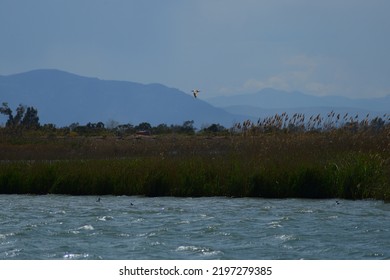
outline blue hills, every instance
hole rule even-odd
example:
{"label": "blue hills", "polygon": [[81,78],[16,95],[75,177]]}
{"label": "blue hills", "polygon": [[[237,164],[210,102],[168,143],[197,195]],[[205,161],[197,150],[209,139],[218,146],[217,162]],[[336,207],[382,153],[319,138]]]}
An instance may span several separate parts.
{"label": "blue hills", "polygon": [[357,115],[361,118],[365,118],[368,114],[373,117],[390,113],[390,95],[378,98],[365,98],[355,99],[339,96],[314,96],[298,92],[288,92],[270,88],[266,88],[256,93],[210,98],[206,100],[213,105],[222,108],[228,112],[236,114],[245,114],[250,117],[262,118],[276,114],[286,112],[287,114],[302,113],[309,116],[320,114],[323,116],[332,111],[342,114],[347,113]]}
{"label": "blue hills", "polygon": [[[390,95],[380,98],[353,99],[337,96],[327,96],[321,97],[309,95],[299,92],[289,92],[272,89],[264,89],[256,93],[231,96],[224,96],[205,99],[206,94],[196,99],[188,93],[159,84],[144,84],[126,81],[116,81],[85,77],[58,70],[45,69],[4,76],[0,76],[0,103],[7,102],[13,110],[20,104],[37,108],[41,124],[51,123],[60,127],[76,123],[85,124],[89,122],[101,122],[106,123],[112,120],[122,124],[131,124],[136,125],[142,122],[148,122],[153,125],[164,124],[176,124],[180,125],[187,121],[194,120],[194,126],[198,128],[216,123],[220,124],[226,127],[232,127],[233,123],[249,119],[256,121],[261,118],[284,112],[289,114],[300,113],[307,115],[324,115],[332,111],[342,113],[359,114],[363,119],[368,113],[372,116],[380,116],[385,113],[390,113]],[[6,122],[5,116],[0,116],[0,125]]]}
{"label": "blue hills", "polygon": [[84,77],[59,70],[36,70],[28,72],[0,77],[0,102],[7,102],[12,109],[21,104],[37,108],[41,123],[52,123],[58,126],[65,126],[75,123],[85,124],[89,122],[101,122],[106,123],[111,120],[124,124],[131,124],[136,125],[142,122],[148,122],[153,125],[164,124],[170,125],[175,124],[181,125],[186,121],[193,120],[195,128],[216,123],[229,127],[235,122],[244,118],[227,112],[221,108],[217,108],[200,99],[196,99],[191,95],[174,88],[170,88],[160,84],[142,84],[133,82],[121,81],[102,80],[95,78]]}

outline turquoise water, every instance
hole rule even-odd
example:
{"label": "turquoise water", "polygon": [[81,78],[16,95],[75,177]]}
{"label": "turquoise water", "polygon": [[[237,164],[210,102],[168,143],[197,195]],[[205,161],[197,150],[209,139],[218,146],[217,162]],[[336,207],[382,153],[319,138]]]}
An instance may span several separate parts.
{"label": "turquoise water", "polygon": [[328,200],[221,198],[176,198],[168,197],[160,198],[103,196],[99,203],[94,196],[66,196],[50,195],[40,196],[18,195],[0,195],[0,259],[354,259],[390,259],[390,205],[379,201],[364,201]]}

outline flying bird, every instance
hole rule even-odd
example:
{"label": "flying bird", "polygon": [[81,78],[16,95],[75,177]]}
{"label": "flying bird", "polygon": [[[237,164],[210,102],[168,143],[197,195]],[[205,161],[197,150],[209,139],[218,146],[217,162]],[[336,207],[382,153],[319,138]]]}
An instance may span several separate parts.
{"label": "flying bird", "polygon": [[192,91],[192,92],[195,98],[197,98],[197,96],[200,91],[201,90],[195,89],[193,90]]}

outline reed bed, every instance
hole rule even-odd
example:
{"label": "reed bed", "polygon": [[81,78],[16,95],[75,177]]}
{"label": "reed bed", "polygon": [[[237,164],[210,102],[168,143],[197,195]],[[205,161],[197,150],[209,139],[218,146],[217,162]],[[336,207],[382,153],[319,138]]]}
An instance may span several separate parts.
{"label": "reed bed", "polygon": [[373,198],[389,200],[389,167],[379,155],[347,154],[336,159],[322,161],[283,165],[278,161],[266,163],[261,160],[252,160],[247,162],[240,158],[217,158],[208,159],[204,157],[180,158],[148,158],[93,160],[73,160],[1,163],[0,180],[0,193],[10,193],[91,195],[107,195],[186,196],[218,196],[282,198],[291,197],[314,198],[330,198],[335,197],[351,199]]}
{"label": "reed bed", "polygon": [[[320,120],[330,125],[320,127],[306,125],[298,129],[297,124],[301,122],[302,116],[292,126],[286,115],[264,120],[254,124],[249,121],[233,127],[228,133],[218,134],[207,134],[199,133],[191,136],[172,134],[149,136],[138,136],[116,137],[108,135],[101,137],[52,137],[24,135],[16,137],[3,134],[0,143],[0,193],[39,194],[104,195],[186,196],[216,196],[284,198],[292,197],[311,198],[381,199],[386,201],[390,200],[390,128],[388,122],[379,119],[334,124],[330,120],[339,118],[331,114],[326,120]],[[317,123],[320,118],[310,118]]]}

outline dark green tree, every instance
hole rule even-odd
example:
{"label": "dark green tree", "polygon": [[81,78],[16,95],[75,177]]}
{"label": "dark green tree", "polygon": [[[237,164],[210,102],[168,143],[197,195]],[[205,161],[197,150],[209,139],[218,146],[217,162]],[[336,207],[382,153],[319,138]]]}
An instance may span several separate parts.
{"label": "dark green tree", "polygon": [[26,107],[21,104],[17,107],[16,111],[16,115],[13,118],[13,126],[21,126],[22,124],[22,120],[24,117],[26,109]]}
{"label": "dark green tree", "polygon": [[14,120],[13,114],[11,109],[9,108],[8,103],[4,102],[2,103],[2,107],[0,107],[0,113],[8,117],[8,119],[6,125],[8,127],[12,125],[14,121],[13,118]]}
{"label": "dark green tree", "polygon": [[37,109],[36,109],[32,107],[27,107],[26,111],[21,121],[21,125],[25,128],[30,129],[36,129],[40,127],[38,113]]}
{"label": "dark green tree", "polygon": [[152,127],[151,124],[146,122],[143,122],[141,123],[137,126],[135,128],[136,130],[149,131],[153,128]]}
{"label": "dark green tree", "polygon": [[155,134],[167,134],[173,131],[171,129],[168,125],[164,124],[159,124],[159,125],[153,128],[154,135]]}
{"label": "dark green tree", "polygon": [[225,132],[227,129],[226,128],[219,124],[213,124],[208,127],[203,129],[205,131],[203,132],[210,133],[216,133]]}
{"label": "dark green tree", "polygon": [[187,134],[193,134],[195,133],[194,122],[193,120],[189,121],[185,121],[182,126],[182,132],[186,133]]}
{"label": "dark green tree", "polygon": [[11,128],[21,128],[34,129],[40,127],[38,113],[37,109],[33,107],[26,107],[21,104],[17,107],[15,116],[5,101],[0,108],[0,113],[9,117],[6,123],[6,127]]}

